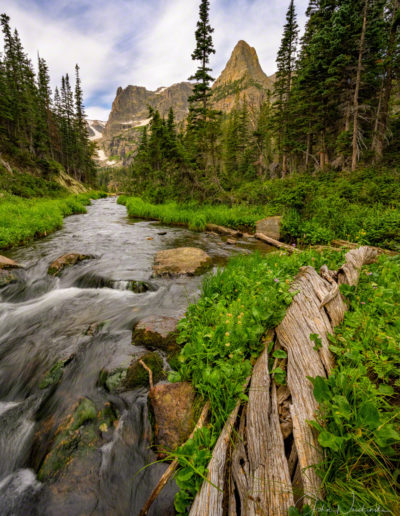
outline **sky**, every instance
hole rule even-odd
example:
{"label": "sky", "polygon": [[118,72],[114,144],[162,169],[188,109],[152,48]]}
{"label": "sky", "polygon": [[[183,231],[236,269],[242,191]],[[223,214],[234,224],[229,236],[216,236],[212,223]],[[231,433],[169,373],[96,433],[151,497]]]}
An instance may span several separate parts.
{"label": "sky", "polygon": [[[116,91],[119,86],[125,87],[131,84],[146,87],[151,90],[186,80],[196,69],[197,64],[191,60],[191,54],[195,47],[194,33],[198,16],[199,0],[0,0],[0,11],[10,15],[12,27],[18,29],[25,50],[35,62],[38,53],[48,62],[53,88],[60,83],[61,76],[68,72],[73,77],[76,62],[80,65],[87,116],[92,119],[107,120]],[[268,76],[276,71],[275,60],[281,37],[289,0],[211,0],[210,21],[215,30],[213,37],[216,53],[210,61],[215,79],[223,69],[237,41],[242,39],[256,48],[262,68]],[[299,26],[303,28],[308,0],[295,0]]]}

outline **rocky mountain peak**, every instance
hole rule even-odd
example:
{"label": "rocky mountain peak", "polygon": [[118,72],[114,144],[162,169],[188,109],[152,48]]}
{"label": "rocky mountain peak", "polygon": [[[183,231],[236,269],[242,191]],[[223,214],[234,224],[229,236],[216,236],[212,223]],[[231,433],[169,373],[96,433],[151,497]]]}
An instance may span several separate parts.
{"label": "rocky mountain peak", "polygon": [[236,45],[232,52],[231,56],[224,70],[214,84],[213,88],[216,88],[226,84],[245,79],[250,79],[255,82],[268,87],[270,86],[270,81],[267,76],[263,71],[260,65],[258,57],[255,48],[250,46],[247,42],[240,40]]}

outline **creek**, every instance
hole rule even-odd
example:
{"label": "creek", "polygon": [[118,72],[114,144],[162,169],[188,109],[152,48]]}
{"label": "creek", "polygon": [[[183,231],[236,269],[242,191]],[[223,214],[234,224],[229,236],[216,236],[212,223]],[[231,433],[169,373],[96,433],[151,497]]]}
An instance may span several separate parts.
{"label": "creek", "polygon": [[[94,201],[85,214],[65,218],[63,229],[44,239],[6,254],[25,267],[16,272],[17,281],[0,289],[0,514],[17,516],[38,515],[129,515],[136,516],[167,466],[160,462],[145,468],[157,459],[151,448],[151,435],[147,399],[148,390],[143,387],[114,395],[99,384],[99,373],[125,367],[144,350],[132,344],[132,330],[137,322],[149,315],[182,317],[189,303],[199,296],[202,277],[152,278],[152,266],[157,251],[179,247],[200,247],[212,257],[214,267],[223,264],[229,256],[258,249],[268,251],[268,246],[254,240],[243,241],[233,246],[217,235],[193,232],[181,227],[164,226],[156,222],[128,220],[125,208],[111,198]],[[105,431],[94,428],[95,435],[85,449],[77,443],[81,430],[77,429],[71,447],[72,458],[51,478],[39,480],[38,475],[58,433],[81,400],[86,398],[100,411],[107,406],[117,417]],[[48,265],[60,256],[72,252],[91,254],[94,258],[65,269],[58,278],[47,273]],[[153,516],[174,514],[173,502],[176,486],[171,481],[148,513]],[[49,370],[60,360],[65,363],[59,382],[47,388],[39,388]],[[145,287],[131,291],[132,281]]]}

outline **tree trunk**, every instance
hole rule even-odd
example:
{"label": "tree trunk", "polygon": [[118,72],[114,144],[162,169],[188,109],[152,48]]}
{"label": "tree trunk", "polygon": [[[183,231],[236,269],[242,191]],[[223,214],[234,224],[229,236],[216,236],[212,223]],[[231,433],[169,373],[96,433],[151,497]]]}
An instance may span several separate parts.
{"label": "tree trunk", "polygon": [[[308,377],[327,376],[335,364],[329,348],[328,336],[343,319],[347,307],[340,293],[339,285],[343,283],[351,285],[357,284],[362,266],[373,262],[378,254],[377,250],[367,247],[350,250],[346,255],[346,262],[337,272],[329,271],[326,266],[321,268],[320,275],[311,267],[303,267],[293,282],[292,291],[298,291],[279,326],[267,335],[265,348],[254,367],[249,392],[249,402],[240,410],[237,406],[231,415],[216,445],[208,470],[208,482],[204,483],[193,504],[190,516],[236,516],[240,514],[248,516],[287,516],[289,507],[298,502],[299,507],[303,502],[312,505],[324,496],[321,486],[321,479],[316,473],[314,466],[322,461],[323,453],[319,445],[317,433],[307,422],[314,419],[318,406],[313,394],[313,387]],[[268,362],[268,350],[275,336],[275,349],[282,347],[287,351],[287,386],[277,387],[270,374]],[[318,350],[310,339],[311,333],[319,334],[321,346]],[[286,359],[279,359],[281,369]]]}
{"label": "tree trunk", "polygon": [[359,93],[360,87],[362,66],[362,62],[367,22],[367,18],[368,0],[365,0],[363,12],[363,19],[362,30],[360,38],[359,52],[357,69],[355,90],[354,94],[353,107],[353,127],[352,150],[352,171],[356,170],[358,159],[358,147],[357,143],[358,135],[358,126],[359,104]]}
{"label": "tree trunk", "polygon": [[398,15],[400,4],[399,0],[394,0],[393,5],[392,22],[390,32],[387,57],[388,65],[386,72],[382,80],[382,84],[380,93],[371,148],[374,153],[375,161],[381,160],[383,155],[384,140],[387,129],[389,110],[389,105],[393,83],[393,76],[394,58],[396,50],[396,34],[399,26]]}

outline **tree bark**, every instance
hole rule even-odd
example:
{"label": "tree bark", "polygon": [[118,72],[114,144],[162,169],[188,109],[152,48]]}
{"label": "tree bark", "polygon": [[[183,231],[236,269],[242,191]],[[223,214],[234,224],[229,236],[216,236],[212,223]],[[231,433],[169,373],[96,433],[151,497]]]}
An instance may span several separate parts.
{"label": "tree bark", "polygon": [[[273,332],[269,334],[265,348],[254,367],[250,387],[248,404],[240,411],[236,407],[222,433],[214,451],[209,467],[209,478],[215,486],[205,483],[197,496],[190,516],[235,516],[239,514],[250,516],[286,516],[290,506],[303,503],[313,504],[324,496],[321,486],[321,478],[316,474],[315,467],[323,458],[316,431],[307,422],[314,419],[318,406],[313,394],[313,386],[307,377],[327,376],[335,364],[329,348],[328,336],[343,319],[347,307],[340,293],[339,284],[356,285],[362,266],[374,262],[379,251],[366,246],[347,252],[345,264],[337,272],[329,271],[326,266],[321,268],[320,275],[311,267],[302,267],[292,285],[292,291],[298,291],[281,323],[276,329],[275,346],[282,347],[287,351],[287,386],[278,388],[270,375],[268,360],[268,350],[273,338]],[[318,334],[322,345],[318,348],[310,339],[311,333]],[[232,432],[238,414],[237,430]]]}
{"label": "tree bark", "polygon": [[353,105],[353,127],[352,150],[352,171],[356,170],[358,159],[358,147],[357,143],[358,135],[358,128],[359,106],[359,93],[361,80],[362,62],[367,22],[368,0],[365,0],[363,12],[363,21],[361,34],[360,41],[358,61],[354,96]]}

